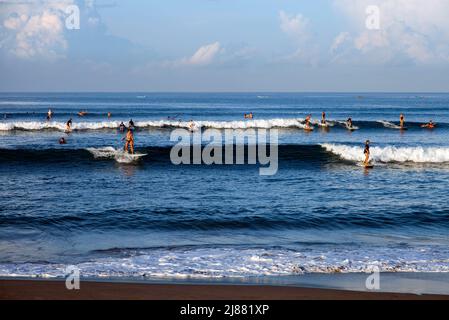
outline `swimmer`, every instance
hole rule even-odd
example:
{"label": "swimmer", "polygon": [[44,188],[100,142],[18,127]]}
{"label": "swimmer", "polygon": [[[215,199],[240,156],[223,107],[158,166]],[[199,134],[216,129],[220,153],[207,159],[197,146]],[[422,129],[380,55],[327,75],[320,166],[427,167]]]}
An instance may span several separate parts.
{"label": "swimmer", "polygon": [[59,144],[62,144],[60,145],[65,144],[67,143],[64,137],[61,137],[59,140]]}
{"label": "swimmer", "polygon": [[435,125],[431,119],[427,124],[425,124],[421,125],[422,128],[426,128],[431,129],[435,128]]}
{"label": "swimmer", "polygon": [[249,114],[244,114],[244,118],[247,119],[253,119],[253,115],[251,111]]}
{"label": "swimmer", "polygon": [[71,132],[72,120],[72,118],[70,118],[66,123],[66,131],[67,133]]}
{"label": "swimmer", "polygon": [[125,131],[126,127],[122,121],[119,126],[120,133],[121,131],[123,133]]}
{"label": "swimmer", "polygon": [[405,124],[405,119],[403,114],[401,112],[400,117],[400,127],[403,128],[404,128]]}
{"label": "swimmer", "polygon": [[130,129],[129,129],[126,135],[121,141],[126,140],[125,147],[124,145],[124,150],[125,152],[129,152],[129,148],[131,154],[134,154],[134,140],[133,131]]}
{"label": "swimmer", "polygon": [[364,154],[365,156],[364,165],[367,166],[369,165],[370,151],[370,141],[368,140],[367,139],[365,143]]}
{"label": "swimmer", "polygon": [[107,115],[108,119],[110,119],[112,115],[111,112],[107,112],[109,113]]}
{"label": "swimmer", "polygon": [[131,118],[128,124],[130,125],[128,126],[130,130],[133,130],[134,128],[134,123],[132,119]]}

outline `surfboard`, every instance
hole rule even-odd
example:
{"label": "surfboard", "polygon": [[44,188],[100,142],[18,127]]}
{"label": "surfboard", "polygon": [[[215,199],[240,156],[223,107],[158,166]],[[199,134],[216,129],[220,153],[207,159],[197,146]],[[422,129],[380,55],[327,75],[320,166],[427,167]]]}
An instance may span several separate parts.
{"label": "surfboard", "polygon": [[122,152],[119,153],[115,155],[115,160],[120,163],[130,163],[135,162],[148,155],[149,154],[133,154]]}

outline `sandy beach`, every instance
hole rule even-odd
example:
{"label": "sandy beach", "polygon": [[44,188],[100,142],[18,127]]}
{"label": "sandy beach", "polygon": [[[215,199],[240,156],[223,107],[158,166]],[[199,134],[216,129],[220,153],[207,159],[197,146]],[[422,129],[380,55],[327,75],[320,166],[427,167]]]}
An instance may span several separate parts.
{"label": "sandy beach", "polygon": [[85,281],[81,283],[80,290],[66,290],[64,281],[32,280],[0,280],[0,300],[431,300],[435,299],[442,300],[449,300],[449,295],[422,295],[395,293],[362,292],[326,289],[307,288],[278,286],[234,285],[202,285],[168,284],[121,283],[113,282],[101,282]]}

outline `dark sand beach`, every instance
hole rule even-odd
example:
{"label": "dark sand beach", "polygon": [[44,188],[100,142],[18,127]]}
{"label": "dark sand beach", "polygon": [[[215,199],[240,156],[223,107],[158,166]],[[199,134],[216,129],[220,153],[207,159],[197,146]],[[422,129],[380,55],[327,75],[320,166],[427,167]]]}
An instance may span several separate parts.
{"label": "dark sand beach", "polygon": [[449,295],[421,295],[397,293],[365,292],[325,289],[278,286],[238,285],[212,285],[158,284],[130,283],[83,281],[79,290],[67,290],[64,281],[32,280],[0,280],[0,300],[121,300],[307,300],[311,299],[316,300],[431,300],[435,299],[442,300],[449,300]]}

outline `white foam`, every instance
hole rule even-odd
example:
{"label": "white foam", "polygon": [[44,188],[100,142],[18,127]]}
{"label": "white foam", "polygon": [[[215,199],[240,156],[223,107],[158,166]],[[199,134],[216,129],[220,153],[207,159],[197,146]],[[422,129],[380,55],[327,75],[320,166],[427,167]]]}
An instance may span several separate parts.
{"label": "white foam", "polygon": [[[237,248],[149,249],[121,251],[119,256],[113,256],[91,260],[77,264],[83,277],[156,277],[179,278],[210,278],[289,275],[309,273],[347,273],[370,272],[373,266],[377,266],[382,272],[449,272],[449,261],[447,257],[448,251],[439,249],[434,250],[430,247],[422,248],[387,248],[367,250],[335,247],[312,250],[298,250],[251,248],[245,249]],[[66,265],[61,264],[49,264],[33,263],[13,264],[0,264],[0,276],[63,277]]]}
{"label": "white foam", "polygon": [[384,127],[394,129],[401,129],[401,127],[395,124],[384,120],[381,120],[376,122],[380,123],[384,125]]}
{"label": "white foam", "polygon": [[86,150],[90,152],[94,157],[96,159],[116,159],[114,160],[120,163],[132,163],[137,161],[144,155],[136,154],[131,154],[127,153],[120,149],[116,149],[112,147],[103,147],[99,148],[87,148]]}
{"label": "white foam", "polygon": [[[264,120],[261,119],[257,120],[220,121],[193,121],[194,128],[238,129],[259,128],[286,128],[295,127],[304,128],[304,124],[301,123],[302,119],[268,119]],[[0,122],[0,131],[23,130],[46,130],[50,129],[63,131],[67,128],[65,122],[48,121],[18,121],[14,122]],[[135,121],[135,126],[139,128],[152,128],[173,127],[190,129],[191,121],[159,120],[145,120],[143,121]],[[72,126],[72,130],[88,130],[111,129],[116,129],[120,126],[120,121],[81,122],[74,120]]]}
{"label": "white foam", "polygon": [[[449,147],[402,147],[388,146],[386,147],[370,147],[370,153],[371,159],[378,162],[382,162],[386,163],[391,162],[403,162],[426,163],[444,163],[449,162]],[[331,152],[348,161],[363,161],[365,157],[363,152],[364,148],[363,147],[343,145],[333,144],[321,144],[322,147],[326,149],[326,151]]]}

